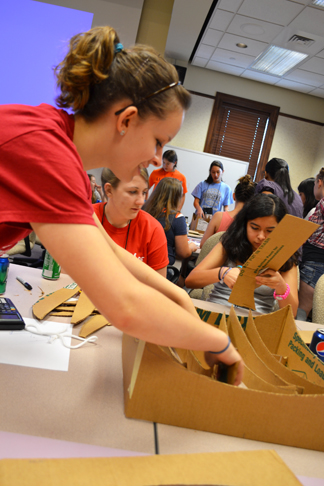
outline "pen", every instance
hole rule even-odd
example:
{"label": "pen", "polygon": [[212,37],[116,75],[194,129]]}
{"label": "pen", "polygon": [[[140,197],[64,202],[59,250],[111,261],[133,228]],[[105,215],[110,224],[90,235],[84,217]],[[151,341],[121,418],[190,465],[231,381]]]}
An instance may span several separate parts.
{"label": "pen", "polygon": [[32,290],[32,286],[23,279],[20,277],[16,277],[16,278],[26,289],[31,290]]}

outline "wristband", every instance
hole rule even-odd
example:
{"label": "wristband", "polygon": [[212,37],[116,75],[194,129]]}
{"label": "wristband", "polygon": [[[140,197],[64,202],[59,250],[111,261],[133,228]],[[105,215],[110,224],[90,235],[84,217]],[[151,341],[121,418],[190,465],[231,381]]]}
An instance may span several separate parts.
{"label": "wristband", "polygon": [[218,276],[219,280],[220,282],[221,280],[221,272],[224,267],[220,267],[219,270]]}
{"label": "wristband", "polygon": [[221,354],[225,352],[229,347],[231,343],[230,337],[228,335],[228,343],[224,349],[220,351],[217,352],[213,351],[209,351],[210,353],[215,354]]}
{"label": "wristband", "polygon": [[274,291],[273,296],[276,300],[285,300],[288,296],[290,292],[290,287],[286,282],[287,289],[286,287],[286,292],[283,294],[276,294],[276,291]]}
{"label": "wristband", "polygon": [[222,284],[224,283],[224,279],[227,274],[232,268],[230,267],[228,267],[227,270],[226,269],[222,276],[220,282]]}

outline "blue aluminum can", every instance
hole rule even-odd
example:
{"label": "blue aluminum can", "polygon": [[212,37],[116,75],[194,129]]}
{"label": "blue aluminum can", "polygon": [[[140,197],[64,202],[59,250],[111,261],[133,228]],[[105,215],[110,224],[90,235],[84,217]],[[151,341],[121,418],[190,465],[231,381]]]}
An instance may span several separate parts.
{"label": "blue aluminum can", "polygon": [[318,358],[324,362],[324,328],[322,328],[316,330],[313,335],[312,340],[309,347],[310,347],[311,351],[318,356]]}
{"label": "blue aluminum can", "polygon": [[6,290],[7,277],[8,273],[9,265],[9,259],[7,254],[4,254],[0,256],[0,294],[4,294]]}

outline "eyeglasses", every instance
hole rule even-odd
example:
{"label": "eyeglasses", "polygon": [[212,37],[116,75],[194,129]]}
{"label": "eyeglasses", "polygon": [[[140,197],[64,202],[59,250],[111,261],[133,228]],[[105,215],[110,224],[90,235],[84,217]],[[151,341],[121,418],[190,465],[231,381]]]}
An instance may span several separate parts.
{"label": "eyeglasses", "polygon": [[179,80],[178,82],[174,82],[154,92],[142,99],[135,103],[132,103],[121,109],[114,113],[117,117],[119,115],[129,107],[134,106],[136,107],[149,99],[162,93],[181,84],[181,83]]}

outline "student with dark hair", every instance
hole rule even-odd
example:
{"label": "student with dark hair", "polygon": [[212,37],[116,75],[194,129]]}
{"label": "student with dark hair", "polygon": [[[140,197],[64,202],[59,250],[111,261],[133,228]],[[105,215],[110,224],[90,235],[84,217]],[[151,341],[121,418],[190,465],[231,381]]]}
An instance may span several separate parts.
{"label": "student with dark hair", "polygon": [[237,213],[241,210],[245,203],[253,196],[255,192],[255,188],[256,184],[252,180],[251,176],[247,174],[239,179],[239,183],[237,185],[233,194],[233,196],[235,203],[235,207],[232,211],[216,212],[209,223],[207,228],[201,240],[200,245],[201,248],[208,238],[217,232],[221,232],[226,230],[232,222]]}
{"label": "student with dark hair", "polygon": [[153,171],[149,178],[149,189],[153,186],[153,190],[155,190],[158,184],[162,179],[167,177],[172,178],[179,180],[182,184],[182,189],[183,193],[181,198],[180,209],[182,208],[185,200],[185,195],[187,192],[187,185],[185,176],[176,169],[178,160],[177,153],[173,150],[168,150],[163,153],[162,160],[162,168]]}
{"label": "student with dark hair", "polygon": [[309,217],[309,221],[319,224],[320,226],[303,245],[302,258],[300,265],[299,309],[298,316],[298,320],[306,320],[312,308],[314,291],[317,281],[324,273],[324,166],[315,177],[314,194],[315,198],[319,201],[315,208],[315,212]]}
{"label": "student with dark hair", "polygon": [[[228,305],[228,299],[240,272],[240,268],[253,253],[271,233],[287,213],[285,205],[276,195],[258,194],[250,199],[238,213],[233,222],[222,236],[221,241],[213,249],[189,275],[186,280],[186,287],[191,288],[200,288],[213,283],[214,287],[208,299],[212,302]],[[270,313],[277,298],[280,308],[290,304],[295,316],[298,307],[297,272],[297,256],[296,254],[283,265],[279,271],[275,271],[269,268],[255,278],[256,287],[254,295],[256,310],[263,313]]]}
{"label": "student with dark hair", "polygon": [[0,105],[0,164],[3,181],[0,185],[0,252],[3,253],[34,230],[51,255],[83,290],[100,312],[119,329],[137,338],[162,345],[192,349],[222,352],[212,357],[229,365],[239,361],[239,369],[236,384],[240,383],[243,373],[243,361],[224,333],[202,322],[186,292],[171,283],[111,240],[94,214],[91,198],[90,182],[86,172],[98,167],[108,166],[122,181],[129,182],[143,167],[160,166],[163,146],[173,138],[181,127],[185,110],[190,106],[190,95],[179,83],[176,69],[151,48],[140,45],[124,49],[115,30],[106,25],[72,37],[66,57],[55,70],[60,91],[56,101],[60,108],[71,109],[70,113],[46,104],[38,106]]}
{"label": "student with dark hair", "polygon": [[285,204],[289,214],[303,218],[303,204],[299,195],[292,189],[289,174],[289,166],[285,160],[278,158],[273,158],[265,165],[265,178],[258,182],[256,189],[256,193],[272,193],[280,198]]}
{"label": "student with dark hair", "polygon": [[209,171],[209,175],[207,179],[199,183],[192,192],[192,196],[194,196],[194,208],[195,206],[197,216],[203,218],[205,214],[216,214],[214,213],[223,209],[227,211],[229,205],[233,203],[232,189],[222,181],[222,176],[224,172],[224,168],[222,162],[218,161],[213,161],[210,166]]}
{"label": "student with dark hair", "polygon": [[310,216],[314,213],[316,206],[318,202],[314,195],[314,190],[315,178],[311,177],[304,180],[300,183],[298,187],[298,191],[302,201],[304,209],[303,212],[303,218],[308,220]]}
{"label": "student with dark hair", "polygon": [[182,197],[182,186],[179,180],[168,178],[163,178],[158,184],[156,189],[151,195],[143,207],[143,210],[148,212],[152,216],[158,220],[164,229],[167,239],[169,261],[169,265],[173,265],[177,256],[180,259],[188,258],[197,248],[196,243],[188,243],[187,232],[187,227],[185,218],[179,210]]}

